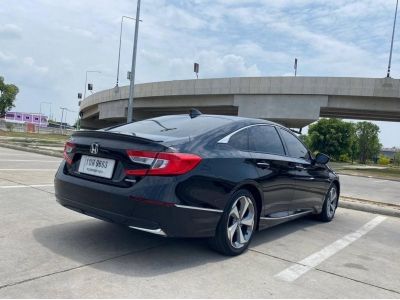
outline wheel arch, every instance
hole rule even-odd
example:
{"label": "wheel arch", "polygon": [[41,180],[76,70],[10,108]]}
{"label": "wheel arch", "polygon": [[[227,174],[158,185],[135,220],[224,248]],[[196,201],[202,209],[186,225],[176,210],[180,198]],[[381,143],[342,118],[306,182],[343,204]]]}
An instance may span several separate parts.
{"label": "wheel arch", "polygon": [[340,193],[340,183],[338,179],[334,179],[332,183],[332,185],[335,185],[337,189],[338,196],[337,203],[339,203]]}
{"label": "wheel arch", "polygon": [[245,182],[238,186],[234,189],[233,193],[241,189],[244,189],[250,192],[254,198],[256,202],[257,208],[257,220],[256,230],[258,230],[259,223],[260,217],[262,210],[264,199],[262,191],[256,182],[249,181],[251,182]]}
{"label": "wheel arch", "polygon": [[340,193],[340,183],[338,179],[334,179],[332,182],[332,186],[333,184],[336,185],[338,192],[339,195]]}

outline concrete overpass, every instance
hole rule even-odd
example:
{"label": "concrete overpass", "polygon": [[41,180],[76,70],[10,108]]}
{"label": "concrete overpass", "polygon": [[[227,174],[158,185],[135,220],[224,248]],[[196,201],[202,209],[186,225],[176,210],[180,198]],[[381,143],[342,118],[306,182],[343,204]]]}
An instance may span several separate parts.
{"label": "concrete overpass", "polygon": [[[238,78],[225,78],[169,81],[139,84],[135,85],[135,95],[133,116],[135,120],[139,120],[160,115],[187,113],[190,108],[195,107],[204,113],[234,115],[267,119],[280,123],[292,128],[301,128],[315,121],[320,117],[331,117],[370,120],[393,121],[400,121],[400,80],[388,78],[356,78],[334,77],[240,77]],[[82,115],[82,127],[91,128],[99,128],[121,123],[126,121],[129,91],[129,86],[124,86],[101,91],[87,97],[80,103],[80,111]]]}

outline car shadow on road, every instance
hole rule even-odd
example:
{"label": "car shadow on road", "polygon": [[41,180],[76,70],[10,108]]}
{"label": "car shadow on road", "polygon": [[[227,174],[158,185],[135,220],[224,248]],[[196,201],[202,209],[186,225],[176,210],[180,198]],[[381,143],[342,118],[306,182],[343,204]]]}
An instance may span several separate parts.
{"label": "car shadow on road", "polygon": [[297,219],[284,223],[275,226],[258,232],[253,238],[251,245],[253,248],[262,244],[266,244],[280,239],[290,234],[293,234],[299,231],[307,231],[311,227],[316,226],[321,224],[321,222],[317,220],[312,216],[307,216]]}
{"label": "car shadow on road", "polygon": [[[224,256],[210,250],[206,239],[185,239],[165,238],[96,220],[89,220],[61,224],[34,229],[33,236],[43,246],[60,257],[77,262],[82,266],[98,269],[107,272],[128,276],[149,277],[176,272],[181,270],[220,262],[234,258]],[[307,218],[294,221],[257,233],[252,242],[252,246],[256,246],[262,243],[269,243],[286,235],[318,223]],[[242,255],[251,255],[250,251]]]}

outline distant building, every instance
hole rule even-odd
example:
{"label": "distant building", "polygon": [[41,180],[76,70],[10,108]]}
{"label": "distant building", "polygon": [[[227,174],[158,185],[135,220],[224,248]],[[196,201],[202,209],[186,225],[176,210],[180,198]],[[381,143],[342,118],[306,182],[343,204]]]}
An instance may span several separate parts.
{"label": "distant building", "polygon": [[5,120],[8,122],[17,123],[28,123],[40,126],[41,127],[47,127],[48,125],[48,117],[42,114],[34,113],[14,112],[7,112],[5,116]]}
{"label": "distant building", "polygon": [[380,152],[380,154],[390,158],[390,159],[394,159],[396,153],[399,152],[400,152],[400,148],[393,147],[391,148],[382,148]]}

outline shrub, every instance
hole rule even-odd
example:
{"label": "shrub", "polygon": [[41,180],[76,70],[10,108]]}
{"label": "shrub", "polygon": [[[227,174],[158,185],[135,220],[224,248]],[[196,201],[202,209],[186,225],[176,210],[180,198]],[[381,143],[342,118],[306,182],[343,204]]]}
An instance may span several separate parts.
{"label": "shrub", "polygon": [[382,155],[380,155],[378,160],[378,164],[381,165],[389,165],[390,161],[390,158],[386,156]]}
{"label": "shrub", "polygon": [[339,161],[342,162],[351,162],[351,159],[349,155],[347,154],[341,154],[339,158]]}

